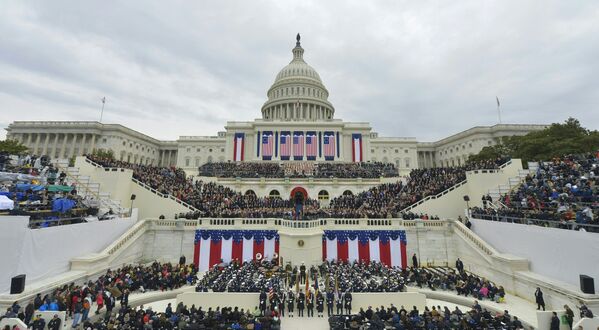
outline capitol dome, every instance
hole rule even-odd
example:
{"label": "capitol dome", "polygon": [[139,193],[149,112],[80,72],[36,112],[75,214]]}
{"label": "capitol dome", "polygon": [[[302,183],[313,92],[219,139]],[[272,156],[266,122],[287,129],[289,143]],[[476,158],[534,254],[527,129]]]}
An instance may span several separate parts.
{"label": "capitol dome", "polygon": [[298,33],[296,44],[292,51],[293,55],[292,61],[278,73],[273,84],[267,92],[268,99],[262,107],[262,118],[265,120],[296,121],[324,121],[333,119],[334,112],[334,108],[328,100],[328,92],[316,70],[306,63],[303,58],[304,50],[301,46],[300,41],[300,36]]}

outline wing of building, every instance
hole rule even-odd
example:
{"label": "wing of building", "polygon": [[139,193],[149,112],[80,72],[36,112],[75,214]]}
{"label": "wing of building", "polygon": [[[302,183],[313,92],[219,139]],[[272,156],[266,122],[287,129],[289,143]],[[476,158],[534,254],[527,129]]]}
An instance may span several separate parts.
{"label": "wing of building", "polygon": [[97,122],[19,121],[11,123],[7,129],[7,138],[15,139],[26,145],[33,154],[45,154],[55,158],[67,158],[88,153],[95,149],[112,149],[117,159],[135,163],[162,165],[175,165],[192,172],[204,163],[230,161],[259,161],[282,162],[288,161],[359,162],[375,161],[395,164],[402,175],[415,168],[463,165],[469,155],[478,153],[483,147],[495,144],[504,136],[522,135],[535,130],[544,129],[546,125],[523,125],[505,124],[475,127],[435,142],[419,142],[413,137],[381,137],[373,130],[368,122],[348,122],[334,118],[335,108],[328,100],[329,93],[316,70],[306,63],[298,35],[291,62],[280,70],[267,93],[267,100],[262,107],[260,119],[242,122],[232,121],[226,123],[225,130],[216,136],[181,136],[177,141],[161,141],[118,124],[105,124]]}

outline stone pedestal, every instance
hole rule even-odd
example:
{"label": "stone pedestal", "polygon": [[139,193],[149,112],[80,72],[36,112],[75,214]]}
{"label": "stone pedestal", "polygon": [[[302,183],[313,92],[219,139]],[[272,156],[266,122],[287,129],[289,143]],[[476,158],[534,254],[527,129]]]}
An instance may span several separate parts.
{"label": "stone pedestal", "polygon": [[[282,259],[282,264],[285,265],[290,262],[292,266],[299,266],[303,261],[308,268],[312,265],[319,266],[322,261],[322,238],[323,232],[320,227],[306,228],[297,228],[283,227],[278,232],[280,239],[280,245],[279,252]],[[299,226],[303,223],[299,222]]]}

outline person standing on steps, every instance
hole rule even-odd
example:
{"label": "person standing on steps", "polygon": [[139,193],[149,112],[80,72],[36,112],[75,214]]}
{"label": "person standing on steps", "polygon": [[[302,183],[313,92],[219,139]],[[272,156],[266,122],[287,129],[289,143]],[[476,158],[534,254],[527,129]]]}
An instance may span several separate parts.
{"label": "person standing on steps", "polygon": [[414,268],[418,268],[418,259],[416,253],[414,253],[412,257],[413,267]]}
{"label": "person standing on steps", "polygon": [[537,304],[537,310],[539,310],[542,308],[543,311],[545,311],[545,304],[543,296],[543,293],[539,287],[537,287],[537,288],[534,295],[535,295],[535,300]]}

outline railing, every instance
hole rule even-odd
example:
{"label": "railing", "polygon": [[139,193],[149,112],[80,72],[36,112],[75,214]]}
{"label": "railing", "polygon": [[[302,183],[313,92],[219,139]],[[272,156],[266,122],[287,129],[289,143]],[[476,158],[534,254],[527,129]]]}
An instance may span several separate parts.
{"label": "railing", "polygon": [[411,210],[429,200],[435,199],[441,197],[454,190],[466,184],[468,180],[464,180],[447,189],[435,195],[430,195],[420,200],[405,208],[401,210],[401,213],[407,212]]}
{"label": "railing", "polygon": [[499,254],[494,248],[478,237],[478,236],[459,221],[455,221],[453,222],[455,230],[479,249],[485,254],[490,256]]}
{"label": "railing", "polygon": [[163,198],[167,198],[172,200],[179,204],[180,204],[188,208],[192,211],[198,211],[198,209],[191,205],[169,194],[165,194],[160,192],[146,184],[138,180],[139,179],[132,178],[132,181],[137,184],[155,194]]}
{"label": "railing", "polygon": [[88,184],[84,184],[80,181],[74,176],[68,173],[68,165],[66,168],[62,165],[56,162],[55,164],[57,168],[63,170],[65,174],[67,174],[68,179],[74,181],[76,184],[78,193],[82,187],[85,192],[84,197],[92,195],[91,196],[99,202],[103,206],[116,212],[120,215],[125,215],[126,212],[121,206],[114,203],[109,199],[103,199],[100,195],[89,188]]}
{"label": "railing", "polygon": [[563,222],[556,220],[547,220],[541,219],[525,218],[513,217],[495,214],[493,215],[482,214],[478,214],[474,213],[471,217],[482,220],[503,222],[519,224],[540,226],[550,228],[564,229],[571,230],[578,230],[583,229],[588,232],[594,232],[599,233],[599,225],[593,224],[583,224],[577,223],[573,221]]}

